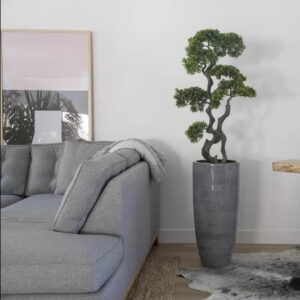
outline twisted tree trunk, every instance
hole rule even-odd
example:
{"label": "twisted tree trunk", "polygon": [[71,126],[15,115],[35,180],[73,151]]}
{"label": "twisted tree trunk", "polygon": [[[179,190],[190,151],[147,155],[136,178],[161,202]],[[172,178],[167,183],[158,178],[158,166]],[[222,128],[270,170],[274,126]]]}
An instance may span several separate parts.
{"label": "twisted tree trunk", "polygon": [[[221,142],[221,148],[222,160],[219,161],[222,163],[226,163],[227,161],[226,144],[227,138],[223,131],[222,127],[225,120],[230,114],[231,107],[230,102],[233,96],[230,96],[227,101],[224,114],[218,118],[217,128],[214,130],[213,126],[216,121],[212,113],[212,110],[210,106],[207,107],[206,112],[209,118],[209,123],[206,132],[212,134],[212,139],[206,139],[202,149],[202,154],[206,161],[214,164],[218,163],[218,159],[217,155],[213,156],[210,155],[210,152],[213,145]],[[214,64],[210,64],[207,68],[203,67],[202,71],[208,81],[207,87],[207,91],[210,101],[211,99],[211,89],[213,85],[213,81],[210,75],[209,76],[209,71],[213,68]]]}
{"label": "twisted tree trunk", "polygon": [[227,101],[225,111],[223,115],[218,119],[218,124],[217,129],[220,134],[221,138],[221,152],[223,157],[221,162],[224,163],[228,162],[227,161],[227,157],[226,148],[225,149],[227,138],[223,131],[222,126],[225,120],[230,114],[231,109],[230,102],[232,98],[231,96]]}
{"label": "twisted tree trunk", "polygon": [[[202,154],[206,161],[213,163],[217,163],[217,156],[212,157],[210,154],[211,147],[218,142],[217,139],[216,130],[214,130],[213,126],[215,122],[215,119],[212,113],[212,109],[209,105],[206,110],[206,112],[209,118],[209,123],[206,132],[212,134],[212,140],[206,139],[202,149]],[[209,76],[209,71],[213,68],[214,64],[210,64],[207,68],[205,66],[202,70],[203,73],[207,79],[208,82],[207,87],[207,91],[209,98],[210,100],[211,98],[211,89],[213,85],[213,81],[210,75]]]}

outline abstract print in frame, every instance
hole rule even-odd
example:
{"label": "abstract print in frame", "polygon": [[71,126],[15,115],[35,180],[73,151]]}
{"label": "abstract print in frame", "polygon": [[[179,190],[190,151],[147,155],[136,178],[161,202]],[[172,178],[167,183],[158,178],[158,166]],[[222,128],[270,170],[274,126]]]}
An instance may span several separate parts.
{"label": "abstract print in frame", "polygon": [[1,30],[1,59],[2,63],[1,102],[1,113],[2,119],[1,142],[5,144],[58,143],[69,139],[92,140],[92,61],[91,32],[87,31],[13,30]]}

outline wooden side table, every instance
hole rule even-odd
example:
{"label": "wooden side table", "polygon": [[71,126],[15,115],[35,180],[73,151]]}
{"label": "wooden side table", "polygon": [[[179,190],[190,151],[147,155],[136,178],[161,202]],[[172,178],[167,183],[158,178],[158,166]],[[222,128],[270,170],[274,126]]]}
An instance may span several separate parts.
{"label": "wooden side table", "polygon": [[300,173],[300,160],[282,160],[284,161],[279,161],[273,162],[273,171],[285,172],[294,173]]}

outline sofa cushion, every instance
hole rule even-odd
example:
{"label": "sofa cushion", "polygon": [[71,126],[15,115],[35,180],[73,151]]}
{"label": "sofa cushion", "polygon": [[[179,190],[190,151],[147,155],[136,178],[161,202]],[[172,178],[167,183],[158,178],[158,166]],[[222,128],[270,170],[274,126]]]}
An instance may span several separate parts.
{"label": "sofa cushion", "polygon": [[106,141],[98,142],[89,142],[69,141],[65,141],[65,147],[62,158],[61,165],[59,169],[57,181],[57,185],[55,191],[56,194],[64,194],[75,173],[75,172],[81,163],[101,149],[112,142],[104,142]]}
{"label": "sofa cushion", "polygon": [[42,194],[38,195],[34,195],[26,198],[19,202],[5,208],[1,209],[1,220],[16,221],[24,223],[26,222],[45,223],[53,224],[53,220],[62,200],[63,195],[47,194]]}
{"label": "sofa cushion", "polygon": [[90,212],[108,181],[113,177],[117,175],[140,160],[139,154],[133,150],[127,149],[118,152],[101,155],[93,157],[87,160],[80,165],[66,191],[59,209],[56,216],[54,224],[54,230],[57,231],[73,233],[78,233],[83,226]]}
{"label": "sofa cushion", "polygon": [[1,208],[3,208],[15,203],[19,201],[24,198],[22,196],[14,195],[2,195],[0,196],[1,200]]}
{"label": "sofa cushion", "polygon": [[20,223],[6,220],[2,221],[1,252],[1,294],[73,293],[85,293],[98,291],[105,282],[109,279],[119,266],[123,256],[123,248],[121,240],[116,237],[105,235],[68,234],[52,231],[43,224],[35,223]]}
{"label": "sofa cushion", "polygon": [[1,147],[1,194],[10,195],[23,195],[25,191],[26,184],[28,172],[30,161],[30,145],[6,145]]}
{"label": "sofa cushion", "polygon": [[60,143],[61,144],[46,144],[32,145],[31,158],[31,162],[28,179],[26,191],[27,196],[36,194],[49,193],[53,193],[56,187],[57,177],[59,167],[63,151],[64,144]]}

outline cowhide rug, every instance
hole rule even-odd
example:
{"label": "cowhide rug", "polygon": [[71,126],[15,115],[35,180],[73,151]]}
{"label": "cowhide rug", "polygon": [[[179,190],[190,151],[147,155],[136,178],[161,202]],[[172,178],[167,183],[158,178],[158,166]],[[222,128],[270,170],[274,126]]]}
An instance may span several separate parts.
{"label": "cowhide rug", "polygon": [[300,300],[299,280],[300,274],[300,248],[298,248],[278,253],[265,253],[265,252],[245,254],[234,254],[231,266],[220,269],[214,269],[204,268],[196,270],[188,269],[179,269],[177,273],[181,276],[190,280],[189,286],[193,289],[210,292],[211,296],[206,300],[245,300],[266,300],[264,299],[273,300]]}

